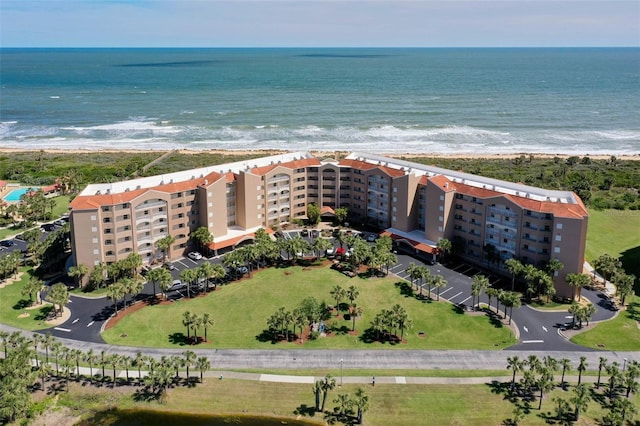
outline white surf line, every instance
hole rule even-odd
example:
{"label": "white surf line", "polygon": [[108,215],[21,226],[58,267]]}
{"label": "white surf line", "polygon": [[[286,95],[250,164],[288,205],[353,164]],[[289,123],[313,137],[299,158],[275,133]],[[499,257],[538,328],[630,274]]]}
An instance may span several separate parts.
{"label": "white surf line", "polygon": [[89,327],[94,324],[95,321],[91,321],[91,322],[87,324],[87,327]]}
{"label": "white surf line", "polygon": [[77,323],[79,320],[79,318],[77,318],[71,323],[73,324]]}
{"label": "white surf line", "polygon": [[522,341],[522,343],[542,343],[545,341],[543,340],[525,340],[527,341]]}
{"label": "white surf line", "polygon": [[471,299],[471,296],[468,297],[460,302],[458,303],[464,303],[470,299]]}
{"label": "white surf line", "polygon": [[67,332],[71,332],[71,330],[69,329],[59,327],[55,327],[54,330],[62,331]]}

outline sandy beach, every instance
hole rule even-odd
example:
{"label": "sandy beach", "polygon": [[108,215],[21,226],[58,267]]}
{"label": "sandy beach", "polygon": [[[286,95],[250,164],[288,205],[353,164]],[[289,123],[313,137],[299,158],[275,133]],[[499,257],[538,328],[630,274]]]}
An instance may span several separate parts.
{"label": "sandy beach", "polygon": [[[556,157],[567,158],[572,155],[566,154],[519,153],[499,154],[457,153],[448,154],[424,152],[422,153],[397,153],[395,154],[383,153],[379,155],[391,157],[417,158],[421,157],[442,158],[494,159],[511,159],[519,157],[532,155],[537,158],[552,158]],[[129,153],[133,154],[148,153],[151,151],[131,149],[123,150],[116,150],[104,149],[100,150],[90,149],[83,150],[79,149],[46,149],[42,150],[32,149],[0,148],[0,153],[8,153],[31,152],[41,151],[46,153],[59,154],[88,154],[111,153]],[[184,149],[173,151],[177,153],[187,155],[209,154],[218,155],[251,155],[266,156],[286,153],[291,151],[269,150],[193,150]],[[337,153],[344,157],[351,152],[348,151],[308,151],[318,158],[334,157]],[[616,155],[617,160],[640,160],[640,152],[633,155]],[[582,157],[587,156],[594,160],[606,160],[610,159],[611,155],[592,155],[586,154],[577,156]],[[152,151],[160,155],[171,151],[168,150]]]}

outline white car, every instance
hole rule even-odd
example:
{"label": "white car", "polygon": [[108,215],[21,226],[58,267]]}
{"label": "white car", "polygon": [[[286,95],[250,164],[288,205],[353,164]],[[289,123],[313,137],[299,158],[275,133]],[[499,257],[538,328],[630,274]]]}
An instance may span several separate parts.
{"label": "white car", "polygon": [[377,235],[375,234],[369,234],[366,239],[366,241],[371,242],[375,242],[377,237]]}
{"label": "white car", "polygon": [[202,259],[202,255],[198,252],[190,252],[189,254],[188,252],[188,257],[193,260],[198,260]]}

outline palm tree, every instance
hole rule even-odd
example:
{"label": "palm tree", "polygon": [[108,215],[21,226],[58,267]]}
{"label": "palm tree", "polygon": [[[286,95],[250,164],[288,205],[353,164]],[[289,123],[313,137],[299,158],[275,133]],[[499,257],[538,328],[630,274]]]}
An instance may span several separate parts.
{"label": "palm tree", "polygon": [[69,295],[67,287],[64,283],[55,283],[51,288],[47,296],[48,300],[55,305],[57,304],[59,307],[59,316],[64,312],[64,307],[68,304],[69,300]]}
{"label": "palm tree", "polygon": [[437,299],[439,302],[440,293],[440,289],[446,287],[448,283],[444,278],[442,275],[435,275],[434,277],[433,275],[432,283],[435,288],[436,288],[437,292]]}
{"label": "palm tree", "polygon": [[336,386],[336,380],[329,374],[327,374],[322,381],[321,388],[322,386],[323,396],[322,403],[320,411],[324,411],[325,406],[327,398],[329,391],[334,389]]}
{"label": "palm tree", "polygon": [[142,382],[141,369],[144,364],[145,366],[146,360],[147,358],[139,351],[138,351],[133,361],[133,366],[137,367],[138,373],[138,384],[141,384]]}
{"label": "palm tree", "polygon": [[574,417],[577,422],[579,420],[580,412],[586,410],[589,403],[591,399],[589,386],[585,384],[580,384],[574,388],[574,394],[570,401],[575,405]]}
{"label": "palm tree", "polygon": [[565,280],[568,284],[574,288],[574,293],[572,298],[575,300],[580,300],[581,294],[581,289],[589,285],[591,280],[589,275],[580,273],[570,273],[566,275]]}
{"label": "palm tree", "polygon": [[121,356],[118,354],[110,354],[107,358],[107,364],[111,366],[113,371],[113,384],[114,388],[117,385],[116,380],[116,368],[120,365],[121,361]]}
{"label": "palm tree", "polygon": [[204,329],[204,341],[206,342],[208,341],[207,332],[208,328],[214,325],[214,320],[211,318],[209,313],[204,313],[201,319],[201,324]]}
{"label": "palm tree", "polygon": [[562,358],[560,361],[560,365],[562,369],[561,385],[564,390],[565,386],[564,378],[565,376],[565,372],[569,371],[570,373],[571,369],[571,362],[570,360],[566,358]]}
{"label": "palm tree", "polygon": [[515,383],[516,373],[522,370],[524,363],[524,362],[520,360],[518,356],[514,356],[512,357],[508,357],[507,360],[507,367],[508,369],[512,369],[513,373],[511,388],[513,390],[515,386]]}
{"label": "palm tree", "polygon": [[199,370],[200,374],[200,383],[203,383],[203,374],[204,372],[209,370],[211,366],[211,364],[207,357],[202,356],[198,358],[195,362],[194,366]]}
{"label": "palm tree", "polygon": [[353,285],[352,285],[345,291],[344,295],[349,299],[351,305],[354,305],[354,301],[359,295],[359,291],[357,287]]}
{"label": "palm tree", "polygon": [[522,264],[518,259],[514,258],[510,258],[503,263],[507,269],[512,275],[512,282],[511,291],[514,291],[515,281],[516,276],[523,272],[524,268]]}
{"label": "palm tree", "polygon": [[362,315],[364,311],[362,307],[354,305],[353,304],[351,308],[352,326],[352,331],[355,331],[355,322],[357,317],[362,316]]}
{"label": "palm tree", "polygon": [[117,316],[118,312],[118,308],[117,306],[120,299],[124,297],[126,291],[122,283],[114,283],[107,288],[107,298],[113,301],[115,314]]}
{"label": "palm tree", "polygon": [[478,305],[479,303],[479,297],[482,292],[489,286],[489,282],[488,278],[480,274],[478,274],[473,276],[472,280],[471,293],[473,297],[473,309],[476,310],[475,298],[478,297]]}
{"label": "palm tree", "polygon": [[197,358],[197,355],[192,351],[189,350],[182,353],[184,361],[184,364],[183,364],[186,368],[186,377],[187,383],[189,380],[189,370],[190,366],[194,365]]}
{"label": "palm tree", "polygon": [[185,326],[187,330],[187,341],[190,341],[190,334],[191,326],[195,318],[195,313],[193,316],[190,311],[186,311],[184,312],[183,313],[183,318],[182,322],[183,326]]}
{"label": "palm tree", "polygon": [[129,370],[132,364],[132,358],[126,355],[122,355],[120,359],[120,363],[123,368],[125,369],[126,381],[127,385],[129,382]]}
{"label": "palm tree", "polygon": [[369,398],[364,389],[360,387],[356,389],[355,396],[353,403],[357,410],[357,423],[362,425],[363,421],[363,414],[368,410],[370,406],[369,402]]}
{"label": "palm tree", "polygon": [[176,238],[172,235],[168,235],[164,237],[159,239],[156,243],[156,247],[162,251],[163,257],[163,261],[165,261],[169,252],[170,255],[171,251],[171,247],[175,242]]}
{"label": "palm tree", "polygon": [[541,376],[538,381],[537,385],[540,392],[540,397],[538,410],[539,409],[540,411],[544,394],[553,389],[554,385],[552,372],[547,368],[543,368]]}
{"label": "palm tree", "polygon": [[197,281],[198,276],[198,272],[197,274],[196,270],[190,269],[186,269],[180,272],[180,279],[184,282],[186,283],[187,289],[187,297],[190,298],[190,289],[192,284]]}
{"label": "palm tree", "polygon": [[206,226],[201,226],[190,234],[190,238],[194,240],[199,246],[199,252],[208,252],[209,250],[208,245],[212,243],[214,239],[213,235]]}
{"label": "palm tree", "polygon": [[332,243],[327,239],[325,238],[316,238],[312,246],[313,250],[316,254],[316,257],[321,257],[321,253],[325,253],[329,248],[333,247]]}
{"label": "palm tree", "polygon": [[577,368],[578,373],[579,371],[578,385],[582,384],[581,383],[581,377],[583,372],[586,371],[588,364],[586,361],[588,359],[584,356],[581,356],[580,359],[579,364]]}
{"label": "palm tree", "polygon": [[418,272],[417,265],[414,264],[416,263],[411,262],[409,266],[407,267],[405,271],[408,275],[410,279],[411,285],[413,288],[414,280],[415,282],[418,278]]}
{"label": "palm tree", "polygon": [[597,381],[596,388],[599,388],[601,379],[601,374],[602,370],[606,368],[607,364],[607,358],[601,357],[599,358],[598,373],[598,377]]}
{"label": "palm tree", "polygon": [[348,414],[352,413],[352,407],[353,403],[350,399],[348,394],[340,394],[332,401],[338,405],[334,408],[334,412],[337,412],[339,420],[347,420]]}
{"label": "palm tree", "polygon": [[337,311],[336,317],[339,313],[339,306],[340,302],[345,296],[345,291],[341,286],[337,285],[331,289],[330,294],[332,297],[336,302],[336,313]]}
{"label": "palm tree", "polygon": [[38,367],[38,356],[37,358],[38,353],[38,349],[40,345],[43,341],[44,339],[42,335],[35,332],[32,336],[32,342],[34,346],[34,352],[36,368]]}
{"label": "palm tree", "polygon": [[316,381],[312,390],[314,394],[315,400],[315,411],[318,412],[320,411],[320,401],[321,395],[323,392],[323,381],[321,380],[317,380],[319,381]]}
{"label": "palm tree", "polygon": [[[150,270],[147,276],[147,280],[153,284],[153,297],[155,297],[157,293],[156,289],[156,285],[162,283],[162,282],[166,283],[163,293],[171,286],[173,279],[170,272],[166,269],[162,268],[157,268]],[[208,262],[204,264],[209,264]]]}
{"label": "palm tree", "polygon": [[442,260],[444,260],[445,255],[452,251],[452,244],[450,240],[443,238],[438,241],[437,245],[438,253],[442,254]]}
{"label": "palm tree", "polygon": [[89,270],[87,266],[83,264],[78,264],[78,265],[70,267],[68,273],[69,276],[75,279],[77,286],[82,287],[83,285],[83,281],[84,277],[88,274]]}

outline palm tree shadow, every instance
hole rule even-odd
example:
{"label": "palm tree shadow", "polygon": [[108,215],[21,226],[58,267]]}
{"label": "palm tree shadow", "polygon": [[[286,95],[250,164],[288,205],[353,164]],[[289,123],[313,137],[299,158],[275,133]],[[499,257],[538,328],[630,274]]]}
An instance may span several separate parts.
{"label": "palm tree shadow", "polygon": [[179,346],[183,346],[189,344],[189,342],[187,338],[184,334],[180,332],[176,332],[169,335],[169,342],[173,344],[178,344]]}
{"label": "palm tree shadow", "polygon": [[299,415],[306,417],[314,417],[316,413],[315,407],[309,406],[306,404],[301,404],[300,406],[296,407],[292,414]]}

